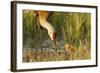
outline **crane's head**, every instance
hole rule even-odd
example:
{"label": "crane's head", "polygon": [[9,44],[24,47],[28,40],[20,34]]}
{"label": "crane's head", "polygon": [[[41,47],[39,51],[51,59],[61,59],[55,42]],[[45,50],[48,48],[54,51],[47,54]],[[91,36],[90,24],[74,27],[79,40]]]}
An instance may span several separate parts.
{"label": "crane's head", "polygon": [[56,32],[53,32],[52,34],[53,42],[57,43],[56,42]]}

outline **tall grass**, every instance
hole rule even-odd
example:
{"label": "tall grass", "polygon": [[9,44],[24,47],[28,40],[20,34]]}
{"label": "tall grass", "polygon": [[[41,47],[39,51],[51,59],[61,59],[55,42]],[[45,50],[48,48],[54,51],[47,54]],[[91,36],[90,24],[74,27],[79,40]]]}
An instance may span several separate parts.
{"label": "tall grass", "polygon": [[51,23],[55,28],[57,32],[58,36],[58,38],[60,38],[64,40],[64,41],[74,45],[78,47],[81,45],[79,44],[87,44],[88,46],[89,49],[90,47],[90,37],[91,33],[90,32],[91,28],[90,23],[91,25],[90,21],[91,22],[90,18],[91,18],[89,13],[77,13],[73,12],[72,14],[72,12],[66,13],[55,12],[51,17],[49,20]]}

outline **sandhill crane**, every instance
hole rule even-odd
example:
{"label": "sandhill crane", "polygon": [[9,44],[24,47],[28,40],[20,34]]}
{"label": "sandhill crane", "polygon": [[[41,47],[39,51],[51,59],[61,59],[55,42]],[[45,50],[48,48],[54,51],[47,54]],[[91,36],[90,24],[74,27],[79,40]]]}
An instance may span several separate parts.
{"label": "sandhill crane", "polygon": [[46,30],[47,28],[48,34],[53,42],[54,46],[55,49],[56,47],[56,34],[55,30],[51,24],[47,21],[48,15],[49,17],[49,12],[47,11],[35,11],[35,12],[38,17],[41,27],[45,28]]}

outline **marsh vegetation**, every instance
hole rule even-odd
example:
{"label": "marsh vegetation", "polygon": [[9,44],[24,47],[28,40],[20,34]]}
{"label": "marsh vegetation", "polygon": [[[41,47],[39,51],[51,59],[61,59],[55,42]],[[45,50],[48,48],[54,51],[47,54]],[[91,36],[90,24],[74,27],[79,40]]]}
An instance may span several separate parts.
{"label": "marsh vegetation", "polygon": [[[91,48],[90,50],[91,42],[91,14],[89,13],[67,12],[51,12],[50,16],[48,17],[48,21],[52,24],[56,31],[57,35],[57,51],[54,50],[56,49],[52,47],[52,42],[48,34],[46,29],[41,30],[40,28],[40,24],[38,18],[34,12],[35,11],[29,10],[23,10],[23,62],[32,62],[49,61],[55,61],[72,60],[79,60],[90,59],[91,57]],[[63,46],[66,44],[68,45],[66,46],[71,46],[69,50],[66,50],[66,47]],[[73,52],[69,51],[71,50],[74,49],[72,48],[77,49]]]}

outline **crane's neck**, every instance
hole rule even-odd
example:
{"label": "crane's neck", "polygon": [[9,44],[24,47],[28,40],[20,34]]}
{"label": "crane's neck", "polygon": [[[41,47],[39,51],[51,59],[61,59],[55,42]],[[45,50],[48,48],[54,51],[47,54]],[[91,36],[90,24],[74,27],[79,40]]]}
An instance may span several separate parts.
{"label": "crane's neck", "polygon": [[49,31],[47,32],[55,32],[54,28],[53,27],[48,21],[44,19],[40,19],[39,22],[40,20],[40,25],[46,29]]}
{"label": "crane's neck", "polygon": [[54,40],[53,34],[54,36],[55,32],[55,31],[52,25],[47,21],[43,19],[40,19],[40,24],[43,28],[47,29],[49,35],[52,41],[53,40]]}

